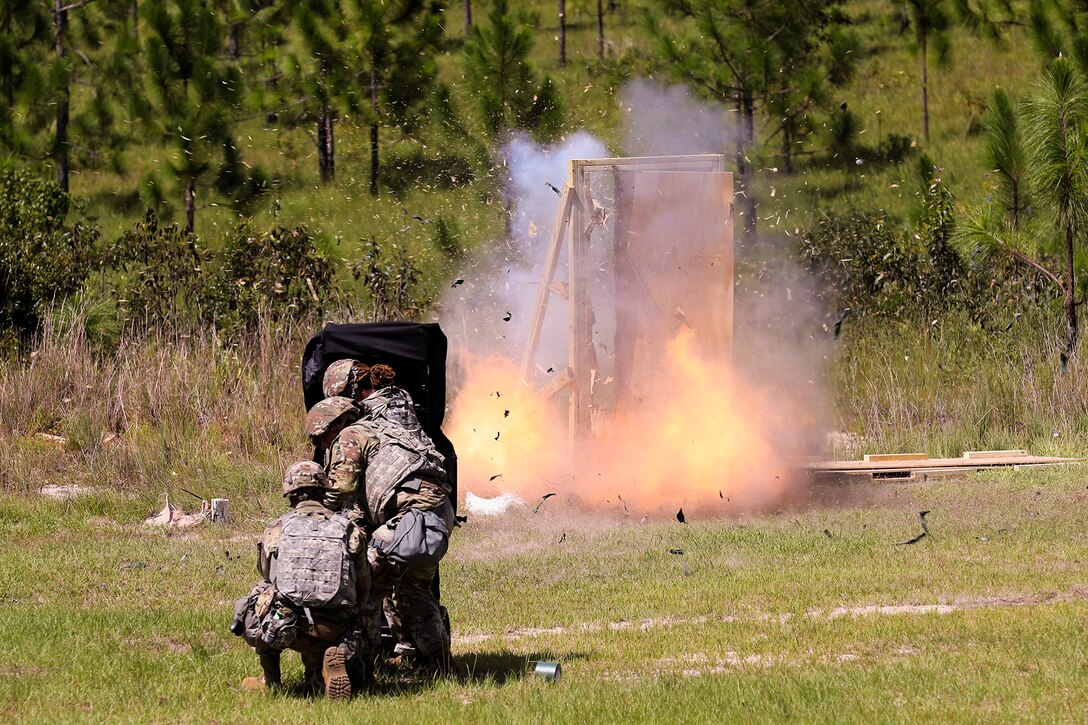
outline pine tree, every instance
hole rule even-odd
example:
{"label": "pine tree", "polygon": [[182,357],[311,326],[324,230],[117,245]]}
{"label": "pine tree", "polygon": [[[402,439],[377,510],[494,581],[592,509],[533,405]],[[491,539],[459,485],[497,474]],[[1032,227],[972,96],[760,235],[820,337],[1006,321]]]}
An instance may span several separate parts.
{"label": "pine tree", "polygon": [[394,124],[406,129],[414,129],[422,118],[426,102],[434,92],[437,73],[436,56],[443,46],[442,4],[421,0],[354,0],[355,18],[360,39],[358,47],[363,78],[369,81],[367,85],[369,100],[367,117],[370,133],[371,156],[370,171],[370,192],[377,195],[380,173],[379,129],[383,122]]}
{"label": "pine tree", "polygon": [[209,0],[145,0],[140,10],[146,25],[143,55],[146,66],[143,98],[136,101],[144,122],[173,153],[167,165],[173,176],[183,185],[187,232],[194,229],[197,190],[214,173],[217,185],[228,189],[241,178],[239,154],[234,144],[232,124],[242,91],[240,74],[223,57],[226,47],[225,28]]}
{"label": "pine tree", "polygon": [[990,169],[994,170],[999,176],[1007,210],[1013,230],[1018,230],[1025,203],[1023,187],[1027,170],[1027,164],[1019,120],[1014,106],[1007,92],[1001,88],[996,88],[989,106],[983,118],[983,126],[986,144],[985,159]]}
{"label": "pine tree", "polygon": [[[1078,306],[1084,302],[1084,283],[1078,283],[1078,265],[1083,266],[1078,254],[1088,235],[1088,83],[1075,63],[1066,57],[1059,57],[1050,64],[1023,105],[1022,114],[1015,122],[1015,132],[1010,131],[1008,118],[988,124],[988,133],[1004,136],[989,142],[1006,148],[1022,135],[1023,150],[1013,149],[1002,152],[1004,158],[1023,154],[1025,166],[1022,172],[1038,203],[1039,212],[1030,220],[1022,209],[1015,225],[1007,215],[1004,219],[993,213],[992,204],[987,204],[969,212],[958,226],[954,241],[961,254],[976,260],[994,254],[1005,256],[1031,268],[1052,282],[1062,295],[1065,321],[1063,360],[1074,354],[1079,336]],[[1004,116],[1009,109],[1000,109],[993,112]]]}
{"label": "pine tree", "polygon": [[380,174],[379,130],[382,125],[399,125],[409,127],[423,114],[425,102],[432,92],[437,70],[435,58],[443,46],[442,9],[438,3],[421,0],[307,0],[294,9],[294,23],[301,43],[288,56],[286,66],[291,92],[285,103],[285,120],[289,123],[316,121],[319,170],[322,181],[331,181],[335,175],[335,120],[341,113],[361,113],[369,126],[371,147],[370,192],[377,194]]}
{"label": "pine tree", "polygon": [[511,130],[524,129],[543,141],[553,138],[561,133],[564,114],[562,99],[554,82],[547,75],[540,80],[528,58],[533,44],[533,37],[522,16],[511,13],[507,0],[495,0],[488,11],[487,24],[475,24],[464,48],[464,67],[466,80],[489,134],[494,139]]}
{"label": "pine tree", "polygon": [[[116,100],[130,75],[130,60],[135,51],[125,18],[128,5],[120,0],[103,0],[93,3],[56,0],[46,3],[15,0],[3,4],[0,39],[0,87],[7,103],[0,112],[0,135],[11,154],[37,161],[52,156],[57,184],[67,193],[73,152],[87,165],[97,162],[104,150],[115,151],[126,139],[118,132]],[[74,86],[79,86],[79,104],[74,109],[71,98]]]}

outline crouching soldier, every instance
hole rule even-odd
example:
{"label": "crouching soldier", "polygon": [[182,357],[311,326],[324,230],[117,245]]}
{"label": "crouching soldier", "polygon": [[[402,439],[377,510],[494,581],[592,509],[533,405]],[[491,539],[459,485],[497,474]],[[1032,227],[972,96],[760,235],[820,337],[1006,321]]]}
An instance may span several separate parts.
{"label": "crouching soldier", "polygon": [[372,571],[372,588],[366,614],[371,642],[375,642],[382,600],[391,595],[396,609],[422,656],[443,673],[463,674],[460,666],[450,656],[450,635],[431,587],[439,563],[446,551],[454,517],[444,459],[417,421],[409,395],[392,384],[392,369],[376,364],[370,370],[382,372],[379,390],[374,382],[355,391],[363,409],[363,418],[356,421],[344,398],[329,398],[315,406],[307,417],[306,431],[316,443],[324,443],[331,454],[325,462],[331,482],[326,502],[330,508],[348,508],[355,519],[364,522],[373,539],[369,554]]}
{"label": "crouching soldier", "polygon": [[370,581],[365,534],[343,513],[331,511],[322,503],[328,492],[328,479],[323,469],[314,462],[302,461],[289,466],[283,480],[283,493],[294,509],[266,528],[259,544],[258,569],[263,578],[246,597],[237,601],[231,631],[245,639],[259,655],[263,676],[246,678],[241,685],[245,690],[264,690],[281,686],[280,655],[285,648],[299,651],[305,670],[305,687],[310,693],[324,691],[330,699],[347,699],[352,693],[352,678],[358,687],[367,676],[360,612],[368,599]]}

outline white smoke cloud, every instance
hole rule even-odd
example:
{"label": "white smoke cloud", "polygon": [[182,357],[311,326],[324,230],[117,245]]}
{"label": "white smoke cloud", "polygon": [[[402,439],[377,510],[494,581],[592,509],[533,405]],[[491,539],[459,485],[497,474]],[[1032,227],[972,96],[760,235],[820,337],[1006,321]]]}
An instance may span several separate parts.
{"label": "white smoke cloud", "polygon": [[730,110],[698,99],[687,87],[663,84],[645,79],[637,79],[626,83],[619,94],[625,130],[623,150],[627,156],[670,155],[712,153],[725,153],[733,138],[729,120]]}

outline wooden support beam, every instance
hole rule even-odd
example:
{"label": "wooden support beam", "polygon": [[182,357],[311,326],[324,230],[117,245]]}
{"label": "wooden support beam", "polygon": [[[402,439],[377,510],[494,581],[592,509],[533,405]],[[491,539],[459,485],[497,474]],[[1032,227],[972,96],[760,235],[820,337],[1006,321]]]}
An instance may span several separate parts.
{"label": "wooden support beam", "polygon": [[590,295],[590,280],[589,235],[586,228],[589,195],[586,175],[581,163],[571,161],[570,166],[570,184],[577,194],[571,216],[572,237],[568,256],[570,325],[569,362],[573,376],[569,422],[569,432],[573,447],[577,448],[576,443],[589,435],[591,423],[591,396],[589,382],[591,373],[592,327],[592,313]]}
{"label": "wooden support beam", "polygon": [[534,362],[543,326],[557,266],[563,247],[574,201],[573,189],[568,183],[562,190],[552,235],[545,258],[541,284],[538,290],[537,299],[521,363],[522,379],[528,381]]}

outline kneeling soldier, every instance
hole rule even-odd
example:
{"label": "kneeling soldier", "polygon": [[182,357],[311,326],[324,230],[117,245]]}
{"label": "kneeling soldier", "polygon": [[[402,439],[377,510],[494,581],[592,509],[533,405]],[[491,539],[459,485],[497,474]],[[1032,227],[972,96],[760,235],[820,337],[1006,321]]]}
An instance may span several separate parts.
{"label": "kneeling soldier", "polygon": [[352,693],[352,674],[358,683],[367,676],[359,614],[368,597],[370,581],[365,534],[343,513],[333,512],[322,503],[328,492],[328,477],[319,465],[310,461],[299,461],[288,468],[283,479],[283,494],[294,508],[265,529],[259,547],[258,569],[263,578],[246,597],[237,602],[231,632],[243,637],[259,655],[263,675],[244,679],[242,689],[261,690],[280,686],[280,654],[285,648],[299,651],[305,668],[306,689],[315,693],[323,688],[330,699],[347,699]]}

